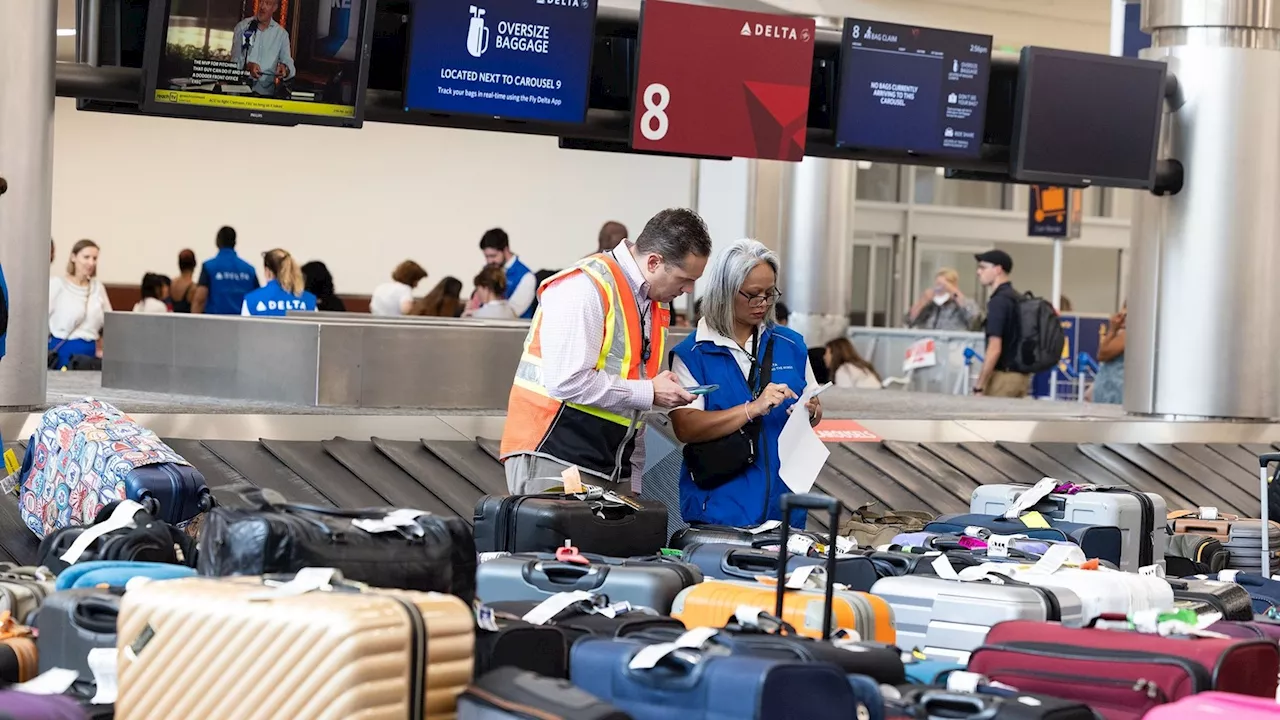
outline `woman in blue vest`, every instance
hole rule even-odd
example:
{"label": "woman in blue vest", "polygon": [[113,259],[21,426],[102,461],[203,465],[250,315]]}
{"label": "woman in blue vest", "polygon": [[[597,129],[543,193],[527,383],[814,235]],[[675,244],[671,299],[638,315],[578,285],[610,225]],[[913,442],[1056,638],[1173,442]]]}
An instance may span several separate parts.
{"label": "woman in blue vest", "polygon": [[[805,408],[792,408],[805,387],[816,383],[804,339],[796,332],[776,324],[775,307],[781,295],[777,288],[778,256],[755,240],[740,240],[717,255],[707,272],[707,288],[701,300],[702,317],[695,332],[673,350],[672,368],[685,386],[714,385],[719,387],[669,414],[678,439],[686,445],[680,484],[683,519],[689,522],[747,527],[781,518],[778,500],[788,490],[779,476],[778,438],[791,411],[807,411],[813,425],[821,419],[821,405],[815,396]],[[791,525],[804,527],[804,510],[792,512]]]}
{"label": "woman in blue vest", "polygon": [[260,316],[284,316],[290,311],[316,311],[316,297],[304,289],[304,280],[300,269],[292,257],[287,251],[277,248],[264,253],[264,267],[267,284],[248,293],[245,297],[242,309],[242,315]]}

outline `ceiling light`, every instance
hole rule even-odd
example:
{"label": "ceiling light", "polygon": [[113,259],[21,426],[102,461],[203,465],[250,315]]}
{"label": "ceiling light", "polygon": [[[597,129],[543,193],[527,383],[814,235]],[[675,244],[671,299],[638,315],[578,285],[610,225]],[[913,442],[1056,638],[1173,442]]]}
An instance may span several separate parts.
{"label": "ceiling light", "polygon": [[72,37],[76,36],[77,32],[74,28],[58,28],[56,31],[56,35],[59,37]]}
{"label": "ceiling light", "polygon": [[868,171],[872,169],[873,163],[870,161],[863,160],[859,160],[857,163],[857,170]]}

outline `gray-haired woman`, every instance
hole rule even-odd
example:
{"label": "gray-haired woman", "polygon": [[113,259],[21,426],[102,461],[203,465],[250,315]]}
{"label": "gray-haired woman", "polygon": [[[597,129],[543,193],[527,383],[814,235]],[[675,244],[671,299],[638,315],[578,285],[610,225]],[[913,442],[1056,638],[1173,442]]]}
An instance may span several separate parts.
{"label": "gray-haired woman", "polygon": [[[781,295],[777,287],[778,256],[755,240],[739,240],[714,257],[707,274],[707,289],[701,300],[702,317],[695,332],[674,349],[673,370],[684,385],[716,386],[691,404],[669,413],[676,435],[686,446],[681,479],[682,515],[687,522],[747,527],[781,517],[778,499],[788,489],[779,477],[778,438],[799,395],[810,385],[816,384],[803,337],[776,322],[774,309]],[[804,409],[815,425],[821,418],[821,404],[815,396]],[[804,511],[797,511],[789,518],[794,526],[804,527]]]}

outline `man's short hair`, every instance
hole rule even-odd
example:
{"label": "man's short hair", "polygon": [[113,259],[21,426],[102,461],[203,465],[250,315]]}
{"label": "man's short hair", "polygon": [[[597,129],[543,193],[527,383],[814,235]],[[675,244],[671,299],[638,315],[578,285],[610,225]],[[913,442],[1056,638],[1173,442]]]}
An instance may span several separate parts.
{"label": "man's short hair", "polygon": [[615,221],[608,221],[601,227],[598,237],[598,252],[606,252],[614,248],[624,239],[628,238],[628,230],[622,223]]}
{"label": "man's short hair", "polygon": [[236,245],[237,234],[233,227],[225,226],[219,229],[216,238],[216,246],[220,249],[233,249]]}
{"label": "man's short hair", "polygon": [[636,240],[635,247],[640,253],[654,253],[660,255],[668,263],[682,268],[687,256],[709,257],[712,251],[712,242],[706,224],[695,211],[685,208],[669,208],[659,212],[648,221]]}
{"label": "man's short hair", "polygon": [[481,250],[489,250],[506,251],[509,247],[509,239],[507,233],[500,228],[494,228],[485,232],[480,241],[479,246]]}

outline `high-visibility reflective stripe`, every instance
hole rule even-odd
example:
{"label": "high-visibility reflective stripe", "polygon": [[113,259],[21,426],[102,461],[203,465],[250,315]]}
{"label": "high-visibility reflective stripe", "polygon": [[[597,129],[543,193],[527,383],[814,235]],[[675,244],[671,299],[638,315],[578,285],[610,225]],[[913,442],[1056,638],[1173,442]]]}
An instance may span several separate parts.
{"label": "high-visibility reflective stripe", "polygon": [[596,366],[597,369],[604,369],[614,374],[620,374],[620,368],[611,367],[610,359],[616,355],[614,344],[619,336],[625,338],[625,328],[622,333],[618,333],[617,321],[618,317],[617,310],[619,304],[615,284],[610,278],[606,278],[602,268],[596,267],[590,259],[583,262],[581,269],[586,274],[592,278],[603,291],[605,296],[606,314],[604,325],[605,332]]}
{"label": "high-visibility reflective stripe", "polygon": [[[596,417],[625,426],[629,426],[632,421],[630,417],[624,416],[606,411],[599,408],[571,403],[566,403],[567,406]],[[641,423],[637,422],[637,427],[642,427]]]}
{"label": "high-visibility reflective stripe", "polygon": [[535,384],[540,387],[544,387],[543,374],[541,366],[531,363],[522,361],[517,368],[515,376],[515,380]]}

